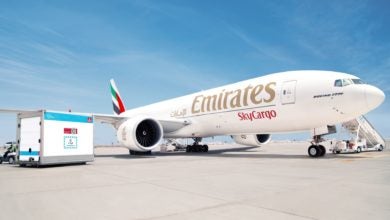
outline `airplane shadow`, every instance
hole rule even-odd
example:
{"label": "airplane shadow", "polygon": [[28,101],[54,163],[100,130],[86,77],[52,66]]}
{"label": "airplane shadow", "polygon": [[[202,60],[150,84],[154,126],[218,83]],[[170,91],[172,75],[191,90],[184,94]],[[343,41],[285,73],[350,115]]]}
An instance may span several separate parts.
{"label": "airplane shadow", "polygon": [[206,153],[189,153],[180,151],[178,152],[153,152],[152,155],[135,155],[137,156],[126,154],[117,154],[95,155],[96,158],[105,158],[130,159],[157,158],[155,157],[176,157],[180,156],[197,157],[207,157],[230,158],[236,158],[259,159],[314,159],[318,160],[331,159],[350,159],[369,158],[367,157],[354,155],[353,157],[346,155],[335,154],[327,153],[324,157],[316,158],[312,158],[305,154],[300,155],[278,154],[271,154],[264,152],[254,151],[250,151],[258,147],[236,147],[238,148],[220,149],[213,149]]}

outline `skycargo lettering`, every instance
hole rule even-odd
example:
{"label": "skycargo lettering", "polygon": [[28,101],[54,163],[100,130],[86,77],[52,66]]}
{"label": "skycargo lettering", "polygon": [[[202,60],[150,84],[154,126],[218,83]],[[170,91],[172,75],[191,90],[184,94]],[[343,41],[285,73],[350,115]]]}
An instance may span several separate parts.
{"label": "skycargo lettering", "polygon": [[256,120],[268,118],[270,120],[277,117],[277,114],[275,110],[271,110],[269,111],[264,111],[258,112],[260,111],[255,111],[244,113],[246,112],[240,112],[237,114],[240,120],[240,121],[249,120],[251,121]]}
{"label": "skycargo lettering", "polygon": [[199,95],[194,98],[191,111],[193,115],[194,114],[230,109],[234,109],[251,105],[255,105],[259,106],[264,105],[268,105],[274,101],[276,94],[275,90],[276,82],[271,82],[265,85],[261,84],[255,86],[249,85],[242,89],[227,91],[224,88],[219,94],[203,95]]}

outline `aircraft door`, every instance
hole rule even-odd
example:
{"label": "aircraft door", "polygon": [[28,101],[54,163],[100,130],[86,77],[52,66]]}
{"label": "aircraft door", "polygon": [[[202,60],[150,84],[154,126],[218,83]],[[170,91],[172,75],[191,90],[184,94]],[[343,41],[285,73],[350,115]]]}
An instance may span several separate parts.
{"label": "aircraft door", "polygon": [[295,103],[296,89],[296,80],[292,80],[294,81],[288,81],[284,82],[282,86],[281,97],[281,104],[293,104]]}

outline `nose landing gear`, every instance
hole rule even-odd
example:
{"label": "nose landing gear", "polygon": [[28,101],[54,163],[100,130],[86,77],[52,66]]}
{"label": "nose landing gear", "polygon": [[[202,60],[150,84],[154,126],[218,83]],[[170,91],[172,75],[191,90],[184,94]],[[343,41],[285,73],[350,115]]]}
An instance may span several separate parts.
{"label": "nose landing gear", "polygon": [[326,153],[326,148],[322,145],[318,144],[324,140],[321,136],[322,135],[315,135],[313,138],[312,144],[308,149],[308,153],[310,157],[323,157]]}
{"label": "nose landing gear", "polygon": [[326,152],[326,148],[322,145],[311,145],[308,149],[308,153],[310,157],[322,157],[324,156]]}

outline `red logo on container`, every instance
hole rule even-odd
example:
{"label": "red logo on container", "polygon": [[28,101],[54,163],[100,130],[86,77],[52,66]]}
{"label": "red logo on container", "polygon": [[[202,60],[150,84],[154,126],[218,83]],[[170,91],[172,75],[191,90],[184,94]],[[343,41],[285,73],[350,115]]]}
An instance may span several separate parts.
{"label": "red logo on container", "polygon": [[77,134],[78,133],[77,128],[64,128],[64,134]]}

